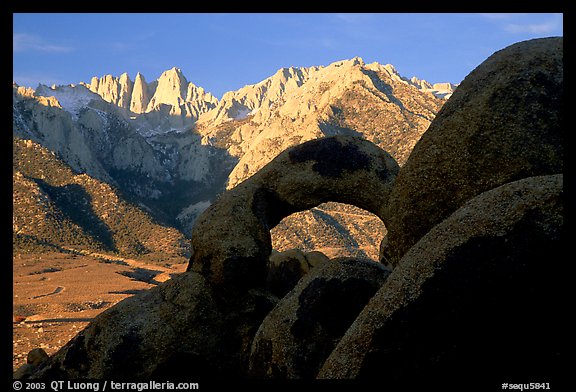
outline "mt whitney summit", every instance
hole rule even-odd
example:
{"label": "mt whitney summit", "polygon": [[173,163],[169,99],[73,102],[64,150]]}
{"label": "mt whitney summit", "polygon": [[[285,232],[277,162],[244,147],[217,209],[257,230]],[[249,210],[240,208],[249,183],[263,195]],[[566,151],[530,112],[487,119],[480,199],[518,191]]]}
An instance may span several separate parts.
{"label": "mt whitney summit", "polygon": [[[228,92],[219,100],[210,93],[190,82],[178,67],[167,70],[156,80],[148,82],[139,72],[132,81],[128,75],[93,77],[89,83],[51,87],[40,85],[34,90],[13,84],[13,135],[17,144],[22,139],[31,141],[40,150],[49,152],[75,173],[83,173],[112,187],[120,197],[166,227],[177,228],[187,237],[196,218],[221,192],[242,182],[288,147],[321,137],[341,134],[360,136],[386,149],[402,166],[413,147],[456,86],[449,83],[431,84],[415,77],[403,78],[392,65],[367,64],[357,57],[325,66],[283,68],[261,82]],[[385,230],[378,218],[354,207],[332,203],[327,203],[311,210],[295,214],[285,219],[272,232],[274,247],[279,250],[294,248],[321,250],[330,256],[353,254],[377,259],[378,245]],[[32,181],[48,199],[54,197],[33,167],[41,165],[47,154],[33,154],[38,165],[14,166],[15,182]],[[14,233],[46,244],[51,242],[31,226]],[[95,242],[106,248],[97,237]]]}

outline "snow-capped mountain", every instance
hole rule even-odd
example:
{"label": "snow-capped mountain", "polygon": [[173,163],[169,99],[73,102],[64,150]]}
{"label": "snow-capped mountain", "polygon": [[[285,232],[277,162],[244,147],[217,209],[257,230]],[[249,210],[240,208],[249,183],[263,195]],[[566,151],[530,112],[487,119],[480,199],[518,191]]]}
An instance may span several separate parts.
{"label": "snow-capped mountain", "polygon": [[197,120],[200,115],[211,110],[218,104],[218,100],[210,93],[188,81],[179,68],[175,67],[166,71],[155,81],[147,83],[143,75],[138,72],[133,82],[126,72],[119,77],[108,75],[100,77],[93,77],[89,84],[80,83],[93,92],[97,94],[104,100],[119,107],[124,116],[132,121],[134,127],[143,134],[148,136],[174,130],[181,131],[190,126]]}
{"label": "snow-capped mountain", "polygon": [[[265,80],[225,94],[220,100],[187,80],[180,69],[173,68],[164,72],[156,81],[148,82],[139,72],[133,82],[128,75],[94,77],[87,83],[65,86],[38,86],[35,90],[13,85],[13,135],[23,139],[30,139],[52,151],[77,173],[85,173],[120,190],[123,195],[165,222],[178,228],[188,235],[193,222],[218,194],[246,179],[284,149],[314,138],[338,134],[354,134],[363,136],[390,152],[402,164],[443,103],[456,86],[449,84],[431,84],[415,77],[408,79],[401,76],[392,65],[366,64],[358,57],[324,66],[301,68],[282,68]],[[274,231],[275,244],[279,249],[294,247],[336,249],[331,255],[342,254],[338,249],[344,247],[365,251],[367,241],[376,241],[372,232],[385,229],[368,215],[365,222],[352,226],[346,216],[365,213],[331,204],[286,218]],[[313,235],[315,230],[333,230],[337,226],[334,243],[319,243],[327,238]],[[302,222],[306,222],[306,230],[301,232]]]}
{"label": "snow-capped mountain", "polygon": [[[116,104],[122,100],[111,103],[106,101],[98,94],[91,91],[84,85],[49,87],[40,85],[35,91],[14,85],[13,90],[13,134],[19,138],[31,140],[53,151],[76,172],[85,174],[118,187],[129,198],[148,207],[161,219],[185,231],[195,218],[197,214],[186,214],[183,219],[178,219],[180,212],[191,205],[208,200],[221,190],[234,161],[230,159],[225,151],[201,143],[201,137],[187,128],[178,128],[177,133],[173,127],[174,117],[188,120],[186,116],[170,116],[172,106],[158,103],[160,111],[150,106],[152,111],[135,116]],[[152,130],[145,128],[146,124],[156,125]],[[168,211],[158,206],[163,204],[169,205]],[[156,103],[163,97],[158,93]],[[110,88],[101,91],[110,92]]]}
{"label": "snow-capped mountain", "polygon": [[174,107],[170,110],[170,114],[188,117],[197,118],[201,114],[211,109],[218,103],[217,99],[210,93],[188,81],[179,68],[175,67],[166,71],[155,81],[148,84],[143,75],[137,73],[134,83],[126,72],[119,77],[108,75],[99,78],[93,77],[89,84],[83,84],[91,91],[101,96],[104,100],[136,114],[146,113],[157,110],[163,105],[168,105]]}

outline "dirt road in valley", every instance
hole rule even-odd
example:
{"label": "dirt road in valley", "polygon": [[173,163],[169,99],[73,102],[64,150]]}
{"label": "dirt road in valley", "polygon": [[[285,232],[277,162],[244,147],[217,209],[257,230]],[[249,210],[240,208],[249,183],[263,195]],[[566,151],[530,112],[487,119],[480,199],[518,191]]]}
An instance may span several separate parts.
{"label": "dirt road in valley", "polygon": [[17,368],[26,362],[26,355],[32,348],[41,347],[50,355],[54,353],[87,325],[97,315],[120,301],[143,290],[146,290],[178,273],[184,272],[187,266],[186,259],[179,264],[159,266],[131,259],[126,259],[103,254],[81,254],[46,253],[42,254],[16,254],[13,258],[13,369]]}

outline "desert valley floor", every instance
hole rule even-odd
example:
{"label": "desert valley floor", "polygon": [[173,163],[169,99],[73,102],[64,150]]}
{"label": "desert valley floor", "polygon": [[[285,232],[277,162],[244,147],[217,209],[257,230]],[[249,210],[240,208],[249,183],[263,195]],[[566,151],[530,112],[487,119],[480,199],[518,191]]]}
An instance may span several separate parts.
{"label": "desert valley floor", "polygon": [[97,315],[120,301],[142,290],[146,290],[167,279],[174,274],[184,272],[187,264],[185,260],[178,264],[160,266],[143,263],[136,260],[126,259],[99,254],[79,254],[46,253],[42,254],[15,254],[13,260],[13,370],[26,363],[27,353],[34,348],[41,347],[50,355],[54,353],[87,325]]}

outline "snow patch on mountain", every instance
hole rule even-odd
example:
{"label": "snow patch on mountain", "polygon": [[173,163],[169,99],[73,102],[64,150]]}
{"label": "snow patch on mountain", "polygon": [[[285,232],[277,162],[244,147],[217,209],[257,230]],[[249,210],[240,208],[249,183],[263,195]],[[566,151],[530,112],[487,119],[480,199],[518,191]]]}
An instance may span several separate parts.
{"label": "snow patch on mountain", "polygon": [[201,201],[191,205],[185,208],[177,215],[176,219],[183,225],[187,225],[188,222],[194,222],[200,214],[206,210],[212,203],[208,200],[204,200],[206,201]]}
{"label": "snow patch on mountain", "polygon": [[102,99],[99,95],[92,92],[83,85],[54,86],[50,87],[40,84],[35,91],[35,96],[53,97],[57,100],[62,108],[63,109],[71,114],[73,119],[77,121],[80,110],[88,106],[92,100],[98,100]]}
{"label": "snow patch on mountain", "polygon": [[251,110],[248,108],[243,108],[238,110],[234,117],[234,120],[241,120],[245,119],[249,116],[253,114],[255,111],[256,110]]}
{"label": "snow patch on mountain", "polygon": [[190,126],[177,128],[173,127],[167,128],[161,124],[153,128],[149,128],[145,126],[139,126],[135,127],[136,131],[142,136],[147,139],[150,138],[161,135],[173,133],[183,133],[189,130]]}

